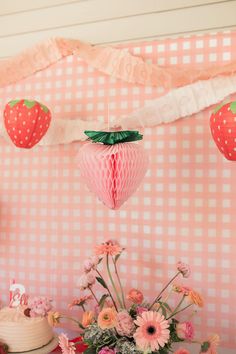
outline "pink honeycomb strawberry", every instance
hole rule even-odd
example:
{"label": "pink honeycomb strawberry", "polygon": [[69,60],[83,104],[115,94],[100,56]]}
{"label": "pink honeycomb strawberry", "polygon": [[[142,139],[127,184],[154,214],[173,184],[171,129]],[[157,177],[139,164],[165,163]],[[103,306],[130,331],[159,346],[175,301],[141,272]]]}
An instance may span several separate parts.
{"label": "pink honeycomb strawberry", "polygon": [[4,122],[6,130],[13,143],[20,148],[31,148],[39,142],[48,130],[51,120],[51,114],[49,109],[45,105],[33,100],[21,99],[19,100],[13,100],[8,103],[5,107],[4,114]]}
{"label": "pink honeycomb strawberry", "polygon": [[213,138],[220,152],[229,160],[236,161],[236,101],[229,103],[220,105],[216,107],[210,118],[210,127]]}

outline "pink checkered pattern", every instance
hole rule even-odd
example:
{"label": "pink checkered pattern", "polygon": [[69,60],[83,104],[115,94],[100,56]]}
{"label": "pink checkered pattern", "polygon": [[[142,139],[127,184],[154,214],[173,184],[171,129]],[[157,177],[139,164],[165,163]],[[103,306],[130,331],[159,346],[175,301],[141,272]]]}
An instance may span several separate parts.
{"label": "pink checkered pattern", "polygon": [[[192,286],[205,297],[206,306],[195,319],[198,333],[204,337],[206,333],[220,333],[224,347],[235,348],[236,316],[236,272],[235,251],[236,173],[235,164],[224,159],[217,150],[211,137],[209,127],[210,109],[192,118],[180,120],[171,124],[143,130],[144,138],[143,144],[150,156],[150,169],[139,189],[119,211],[108,210],[87,188],[81,181],[76,159],[80,143],[62,146],[36,147],[31,150],[18,149],[1,138],[0,143],[0,201],[1,205],[0,230],[0,294],[3,302],[7,302],[10,279],[14,278],[25,285],[30,294],[48,295],[54,299],[55,307],[60,311],[64,311],[71,300],[80,295],[76,285],[85,257],[91,255],[94,245],[108,239],[118,239],[127,250],[120,267],[121,277],[127,288],[138,287],[151,299],[155,296],[167,279],[175,273],[175,264],[180,259],[190,264],[192,269],[192,279],[183,283]],[[109,107],[110,120],[126,115],[164,93],[164,88],[135,86],[103,75],[87,65],[77,57],[70,56],[47,69],[15,84],[1,89],[0,111],[3,111],[5,103],[14,98],[26,98],[39,100],[51,109],[53,118],[107,120]],[[122,46],[151,62],[163,65],[204,65],[221,64],[236,58],[236,32],[225,32],[216,34],[138,43]]]}

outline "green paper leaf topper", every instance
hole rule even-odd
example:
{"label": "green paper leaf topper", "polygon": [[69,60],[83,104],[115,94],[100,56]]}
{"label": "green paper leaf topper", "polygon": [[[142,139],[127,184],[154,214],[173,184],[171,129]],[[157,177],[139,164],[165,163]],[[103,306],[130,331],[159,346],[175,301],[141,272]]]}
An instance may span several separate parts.
{"label": "green paper leaf topper", "polygon": [[39,104],[42,110],[46,113],[48,113],[49,109],[44,105],[34,100],[20,99],[16,99],[14,100],[13,100],[8,103],[11,108],[12,108],[21,101],[23,101],[25,106],[29,109],[33,108],[36,104]]}
{"label": "green paper leaf topper", "polygon": [[137,131],[120,131],[114,132],[94,131],[84,131],[85,134],[94,142],[98,143],[102,143],[106,145],[113,145],[119,143],[131,142],[133,141],[142,140],[143,136]]}
{"label": "green paper leaf topper", "polygon": [[15,99],[17,100],[13,100],[9,102],[8,103],[11,108],[13,108],[18,102],[22,101],[19,99]]}
{"label": "green paper leaf topper", "polygon": [[216,114],[225,104],[225,102],[222,103],[218,105],[214,108],[213,113]]}
{"label": "green paper leaf topper", "polygon": [[30,109],[34,107],[37,102],[38,101],[32,100],[30,100],[24,99],[24,103],[26,107]]}
{"label": "green paper leaf topper", "polygon": [[45,113],[48,113],[49,109],[44,105],[40,103],[39,102],[40,106]]}
{"label": "green paper leaf topper", "polygon": [[230,109],[232,113],[236,114],[236,101],[232,102],[230,104]]}

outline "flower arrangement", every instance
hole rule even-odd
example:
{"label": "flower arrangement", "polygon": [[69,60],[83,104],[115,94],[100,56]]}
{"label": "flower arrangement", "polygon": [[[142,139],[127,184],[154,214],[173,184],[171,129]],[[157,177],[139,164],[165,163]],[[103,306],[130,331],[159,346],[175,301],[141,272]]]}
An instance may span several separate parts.
{"label": "flower arrangement", "polygon": [[[192,306],[203,307],[204,303],[201,295],[191,288],[172,283],[180,276],[187,278],[190,274],[189,266],[181,262],[177,262],[177,270],[174,276],[151,302],[145,300],[142,292],[137,289],[131,289],[126,296],[118,273],[118,262],[124,249],[116,242],[111,240],[95,247],[95,254],[84,262],[84,274],[79,278],[78,286],[80,290],[89,292],[82,297],[73,301],[68,307],[78,306],[82,308],[83,312],[81,320],[71,318],[80,327],[82,340],[86,345],[85,354],[138,354],[142,353],[165,354],[173,351],[173,344],[177,342],[200,343],[200,353],[216,354],[219,341],[218,335],[213,335],[203,341],[196,339],[194,335],[194,327],[191,321],[180,321],[179,316],[183,311]],[[60,334],[59,343],[63,354],[75,354],[76,346],[79,342],[70,342],[65,334]],[[51,325],[57,326],[64,316],[56,312],[49,312],[48,318]],[[94,285],[97,281],[105,290],[103,295],[98,298],[94,290]],[[99,265],[103,261],[107,270],[108,282],[99,269]],[[179,298],[175,306],[171,305],[167,302],[171,295]],[[87,310],[87,304],[93,300],[97,303],[94,310]],[[188,350],[181,347],[174,354],[189,354]]]}

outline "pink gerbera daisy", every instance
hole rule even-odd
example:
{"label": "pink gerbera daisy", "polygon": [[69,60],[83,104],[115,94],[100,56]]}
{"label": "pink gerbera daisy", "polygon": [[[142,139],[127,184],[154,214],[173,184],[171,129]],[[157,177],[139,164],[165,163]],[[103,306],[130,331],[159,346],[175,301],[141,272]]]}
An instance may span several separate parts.
{"label": "pink gerbera daisy", "polygon": [[73,342],[69,342],[69,340],[66,334],[62,333],[58,338],[59,338],[59,345],[62,350],[62,353],[65,354],[75,354],[76,348]]}
{"label": "pink gerbera daisy", "polygon": [[134,335],[135,341],[139,349],[145,351],[155,351],[159,349],[159,347],[163,347],[168,342],[169,338],[169,324],[167,320],[165,320],[164,316],[157,312],[151,311],[147,311],[142,313],[142,315],[137,317],[136,321],[134,322],[138,327]]}

